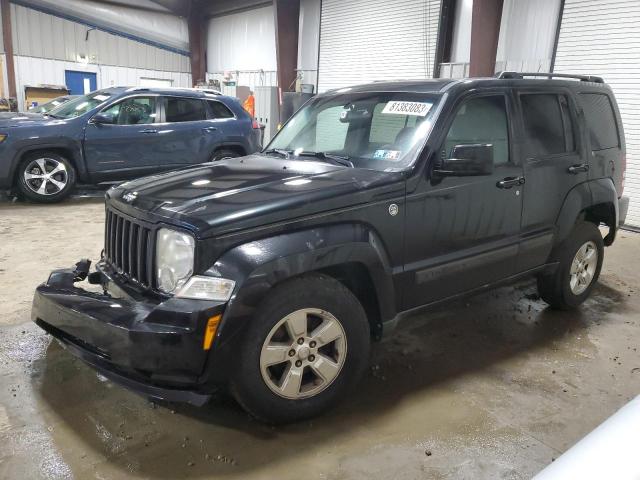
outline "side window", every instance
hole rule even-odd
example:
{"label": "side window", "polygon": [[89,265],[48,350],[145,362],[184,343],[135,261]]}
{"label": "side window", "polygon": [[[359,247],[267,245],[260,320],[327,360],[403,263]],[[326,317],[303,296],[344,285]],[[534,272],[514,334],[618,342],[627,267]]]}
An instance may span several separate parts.
{"label": "side window", "polygon": [[494,165],[504,164],[509,161],[509,145],[508,122],[505,97],[500,95],[474,98],[466,101],[458,109],[446,137],[443,151],[441,153],[444,158],[450,157],[453,147],[457,145],[472,144],[493,144]]}
{"label": "side window", "polygon": [[565,95],[547,94],[520,94],[524,127],[529,146],[529,155],[535,157],[572,152],[574,148],[573,128]]}
{"label": "side window", "polygon": [[114,116],[116,125],[124,125],[150,124],[156,122],[156,97],[133,97],[124,100],[104,110],[103,112]]}
{"label": "side window", "polygon": [[344,150],[349,124],[337,121],[344,109],[342,105],[327,108],[318,113],[316,120],[316,134],[315,145],[316,151],[340,151]]}
{"label": "side window", "polygon": [[590,131],[592,150],[599,150],[618,147],[619,142],[616,119],[611,102],[608,96],[603,94],[587,93],[578,94],[584,110],[586,121]]}
{"label": "side window", "polygon": [[217,119],[232,118],[235,116],[228,107],[221,102],[212,100],[208,100],[207,103],[209,107],[210,118]]}
{"label": "side window", "polygon": [[192,98],[166,97],[166,108],[165,112],[166,122],[173,123],[205,120],[207,116],[204,103],[201,99]]}

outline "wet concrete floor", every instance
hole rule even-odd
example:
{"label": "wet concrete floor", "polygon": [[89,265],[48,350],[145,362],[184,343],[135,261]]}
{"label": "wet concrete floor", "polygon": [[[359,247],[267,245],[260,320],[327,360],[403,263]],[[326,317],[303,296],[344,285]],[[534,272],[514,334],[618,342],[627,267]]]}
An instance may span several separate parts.
{"label": "wet concrete floor", "polygon": [[374,346],[370,372],[353,394],[338,408],[318,419],[276,429],[253,421],[225,395],[201,409],[180,405],[156,405],[105,380],[60,347],[29,321],[32,292],[52,268],[69,266],[82,257],[97,258],[102,247],[104,210],[101,200],[72,200],[59,205],[0,204],[0,479],[134,478],[323,479],[518,479],[532,476],[640,392],[640,297],[640,234],[622,232],[614,246],[607,249],[601,281],[590,300],[579,311],[571,313],[548,310],[529,281],[501,289],[407,320],[389,340]]}

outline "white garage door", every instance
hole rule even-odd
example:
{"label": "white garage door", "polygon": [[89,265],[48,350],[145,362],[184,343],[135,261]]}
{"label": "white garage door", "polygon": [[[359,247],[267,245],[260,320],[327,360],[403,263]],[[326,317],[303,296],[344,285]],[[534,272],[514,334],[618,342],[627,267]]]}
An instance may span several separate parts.
{"label": "white garage door", "polygon": [[624,126],[627,148],[627,165],[625,195],[630,196],[630,208],[627,218],[627,225],[640,227],[640,28],[640,2],[636,0],[566,0],[564,8],[554,71],[572,73],[588,73],[602,76],[613,88],[620,108]]}
{"label": "white garage door", "polygon": [[440,0],[322,0],[319,71],[319,91],[380,80],[432,78],[439,18]]}

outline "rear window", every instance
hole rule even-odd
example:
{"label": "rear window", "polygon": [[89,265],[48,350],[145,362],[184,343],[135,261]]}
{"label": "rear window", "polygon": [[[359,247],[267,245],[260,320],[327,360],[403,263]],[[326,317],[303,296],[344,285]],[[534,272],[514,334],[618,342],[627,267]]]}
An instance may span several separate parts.
{"label": "rear window", "polygon": [[205,103],[198,99],[174,97],[167,97],[166,110],[166,122],[177,122],[200,121],[206,119]]}
{"label": "rear window", "polygon": [[592,150],[599,150],[618,147],[619,143],[616,120],[611,101],[607,95],[594,93],[579,93],[590,134]]}
{"label": "rear window", "polygon": [[573,128],[565,95],[549,94],[521,94],[520,98],[522,109],[524,126],[529,145],[529,154],[535,157],[565,153],[573,151],[575,147],[573,133]]}
{"label": "rear window", "polygon": [[229,108],[222,103],[218,101],[209,100],[211,101],[207,101],[209,108],[211,118],[215,119],[230,118],[234,118],[234,115]]}

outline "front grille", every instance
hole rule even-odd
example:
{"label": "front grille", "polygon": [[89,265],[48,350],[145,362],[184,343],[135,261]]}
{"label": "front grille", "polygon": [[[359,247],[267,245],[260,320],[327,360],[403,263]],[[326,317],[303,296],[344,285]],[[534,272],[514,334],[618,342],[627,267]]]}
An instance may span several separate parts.
{"label": "front grille", "polygon": [[120,273],[125,275],[130,279],[145,287],[153,287],[153,271],[154,231],[135,220],[107,208],[106,214],[105,241],[104,251],[106,260]]}

